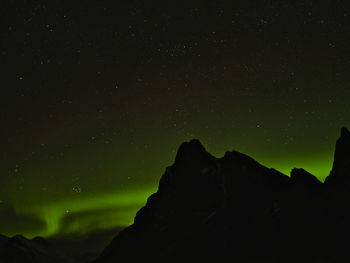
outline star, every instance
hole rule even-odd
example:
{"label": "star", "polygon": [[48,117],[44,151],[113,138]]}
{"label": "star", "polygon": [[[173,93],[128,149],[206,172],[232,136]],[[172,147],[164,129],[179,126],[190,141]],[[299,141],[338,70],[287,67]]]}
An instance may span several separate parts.
{"label": "star", "polygon": [[76,193],[81,193],[82,192],[82,188],[79,186],[75,186],[71,189]]}

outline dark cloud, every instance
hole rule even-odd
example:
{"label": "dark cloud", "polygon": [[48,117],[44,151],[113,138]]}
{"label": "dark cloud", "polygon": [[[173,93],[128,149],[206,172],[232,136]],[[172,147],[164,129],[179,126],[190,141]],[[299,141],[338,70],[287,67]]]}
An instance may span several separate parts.
{"label": "dark cloud", "polygon": [[[118,212],[113,206],[112,208],[94,209],[77,212],[73,213],[69,213],[64,217],[62,219],[60,223],[60,228],[59,233],[64,235],[68,234],[72,236],[85,236],[89,234],[94,234],[97,229],[113,229],[114,232],[118,232],[126,226],[115,226],[115,222],[117,222],[119,212],[120,213],[124,213],[119,208]],[[114,224],[108,224],[112,220]]]}
{"label": "dark cloud", "polygon": [[25,235],[23,236],[29,235],[34,232],[39,233],[45,231],[47,226],[45,222],[35,217],[27,215],[18,215],[13,208],[7,205],[2,204],[0,207],[0,234],[10,235],[11,236],[18,234]]}

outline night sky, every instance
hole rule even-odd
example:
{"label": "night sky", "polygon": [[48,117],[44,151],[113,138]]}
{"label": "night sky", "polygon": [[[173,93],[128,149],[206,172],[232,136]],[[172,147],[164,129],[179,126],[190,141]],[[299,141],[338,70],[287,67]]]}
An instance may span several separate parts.
{"label": "night sky", "polygon": [[302,167],[323,180],[331,169],[334,147],[342,126],[350,126],[350,2],[345,0],[311,1],[230,1],[230,5],[222,5],[213,1],[194,4],[178,1],[45,1],[16,1],[4,0],[0,7],[1,126],[0,179],[0,233],[7,235],[22,234],[28,237],[37,236],[77,235],[104,229],[124,227],[132,223],[136,212],[146,202],[146,198],[157,189],[158,182],[166,167],[172,164],[178,147],[183,142],[197,137],[210,153],[218,157],[223,156],[226,150],[237,150],[251,156],[263,164],[288,174],[293,167]]}

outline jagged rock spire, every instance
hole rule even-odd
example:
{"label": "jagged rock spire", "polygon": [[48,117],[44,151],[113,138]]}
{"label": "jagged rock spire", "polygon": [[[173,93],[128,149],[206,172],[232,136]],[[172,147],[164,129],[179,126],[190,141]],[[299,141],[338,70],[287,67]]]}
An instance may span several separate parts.
{"label": "jagged rock spire", "polygon": [[201,143],[198,139],[192,139],[191,141],[182,143],[179,148],[175,159],[175,163],[191,161],[198,161],[204,159],[210,155],[211,154],[207,153],[205,149]]}
{"label": "jagged rock spire", "polygon": [[333,167],[329,177],[326,178],[326,183],[331,183],[350,184],[350,173],[349,175],[350,167],[350,133],[347,128],[343,127],[341,130],[341,134],[340,138],[336,141],[336,147],[334,157]]}

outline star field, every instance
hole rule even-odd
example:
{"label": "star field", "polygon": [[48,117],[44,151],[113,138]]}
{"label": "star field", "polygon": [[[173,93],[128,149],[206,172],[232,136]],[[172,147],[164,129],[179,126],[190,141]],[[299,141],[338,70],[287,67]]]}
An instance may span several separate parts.
{"label": "star field", "polygon": [[235,1],[225,5],[204,2],[200,5],[182,2],[157,4],[134,1],[127,3],[37,1],[20,4],[16,1],[6,1],[1,8],[1,22],[0,62],[2,77],[1,92],[1,124],[0,211],[0,233],[10,235],[19,233],[29,236],[80,233],[107,228],[122,227],[131,223],[136,212],[145,202],[148,195],[156,190],[159,179],[167,166],[171,165],[181,142],[194,138],[199,138],[208,151],[219,157],[227,150],[237,150],[250,155],[266,166],[276,168],[287,174],[293,167],[303,167],[323,180],[328,174],[332,164],[334,145],[341,126],[350,126],[350,73],[350,16],[349,4],[345,1],[264,1]]}

